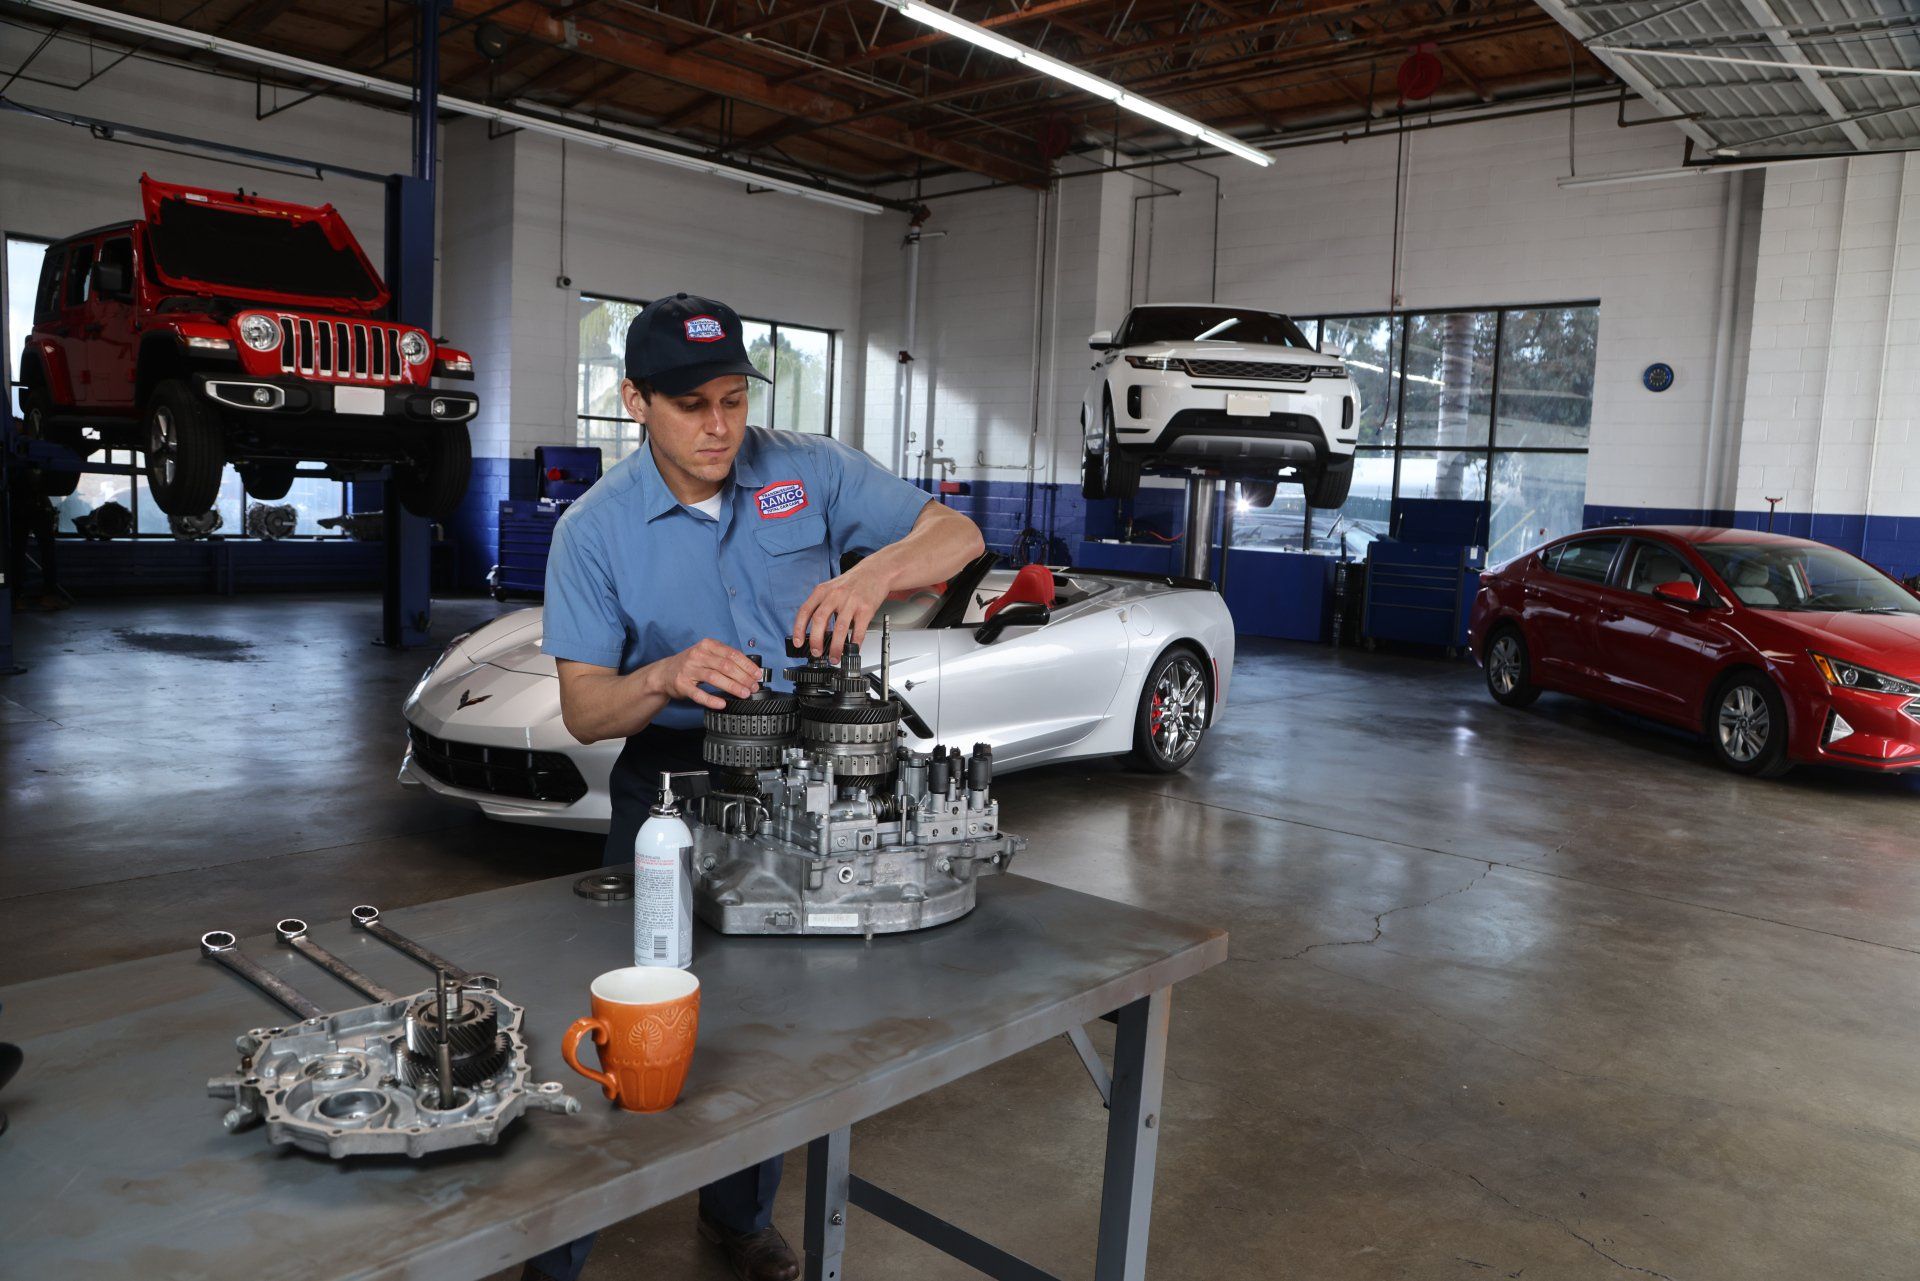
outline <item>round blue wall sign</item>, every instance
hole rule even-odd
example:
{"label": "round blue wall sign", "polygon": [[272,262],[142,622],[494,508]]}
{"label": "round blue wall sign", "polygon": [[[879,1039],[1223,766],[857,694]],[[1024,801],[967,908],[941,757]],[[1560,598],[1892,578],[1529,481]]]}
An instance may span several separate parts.
{"label": "round blue wall sign", "polygon": [[1646,367],[1642,377],[1643,384],[1649,392],[1660,393],[1666,391],[1673,385],[1675,376],[1673,368],[1664,362],[1656,362]]}

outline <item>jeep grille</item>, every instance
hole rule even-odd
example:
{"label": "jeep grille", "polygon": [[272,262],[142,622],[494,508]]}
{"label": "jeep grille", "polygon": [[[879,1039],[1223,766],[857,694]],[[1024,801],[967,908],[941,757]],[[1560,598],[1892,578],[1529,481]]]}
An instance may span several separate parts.
{"label": "jeep grille", "polygon": [[398,348],[401,329],[384,325],[319,319],[283,314],[278,317],[281,329],[280,364],[283,372],[323,378],[391,383],[403,381],[405,365]]}
{"label": "jeep grille", "polygon": [[1305,382],[1311,379],[1313,366],[1307,364],[1195,359],[1185,361],[1192,376],[1273,381]]}

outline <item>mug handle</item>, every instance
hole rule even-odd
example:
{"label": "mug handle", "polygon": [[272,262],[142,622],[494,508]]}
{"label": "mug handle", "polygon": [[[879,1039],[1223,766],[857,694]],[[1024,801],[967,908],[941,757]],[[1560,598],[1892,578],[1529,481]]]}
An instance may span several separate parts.
{"label": "mug handle", "polygon": [[599,1083],[607,1100],[615,1099],[618,1090],[617,1083],[610,1074],[584,1066],[577,1057],[578,1042],[582,1034],[591,1032],[596,1045],[605,1045],[610,1037],[605,1022],[593,1017],[584,1017],[574,1021],[562,1036],[562,1052],[564,1060],[573,1070]]}

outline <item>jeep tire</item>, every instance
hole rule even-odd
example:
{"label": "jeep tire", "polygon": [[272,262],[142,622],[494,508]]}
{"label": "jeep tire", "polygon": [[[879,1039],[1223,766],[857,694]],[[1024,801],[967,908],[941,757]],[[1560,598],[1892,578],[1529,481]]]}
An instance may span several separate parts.
{"label": "jeep tire", "polygon": [[248,497],[268,501],[283,499],[290,491],[295,479],[296,462],[284,460],[269,460],[237,465]]}
{"label": "jeep tire", "polygon": [[[25,435],[30,439],[38,439],[49,443],[65,445],[84,458],[84,449],[79,429],[51,426],[52,402],[50,394],[39,383],[31,383],[22,394],[22,409]],[[74,494],[80,478],[80,472],[42,469],[40,473],[40,491],[48,497],[59,498]]]}
{"label": "jeep tire", "polygon": [[167,379],[154,390],[143,415],[141,440],[145,454],[145,470],[155,505],[169,516],[195,517],[214,507],[226,462],[221,423],[217,413],[181,379]]}
{"label": "jeep tire", "polygon": [[413,462],[397,464],[393,469],[392,492],[406,511],[430,520],[446,522],[460,505],[468,487],[471,469],[471,446],[468,432],[464,424],[434,428],[431,436],[415,454]]}
{"label": "jeep tire", "polygon": [[1309,477],[1303,486],[1306,504],[1313,509],[1332,510],[1341,508],[1347,500],[1350,490],[1353,472],[1353,458],[1329,458],[1316,475]]}

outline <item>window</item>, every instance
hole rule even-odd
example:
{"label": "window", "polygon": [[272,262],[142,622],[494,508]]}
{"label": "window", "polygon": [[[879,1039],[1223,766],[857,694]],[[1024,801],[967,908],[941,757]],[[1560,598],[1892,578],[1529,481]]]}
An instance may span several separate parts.
{"label": "window", "polygon": [[1220,341],[1311,348],[1312,344],[1291,319],[1278,313],[1222,306],[1189,306],[1143,305],[1130,311],[1118,343],[1123,346],[1168,342]]}
{"label": "window", "polygon": [[[831,331],[742,317],[742,336],[750,361],[773,381],[749,380],[749,423],[770,428],[826,435],[831,433],[837,340]],[[626,331],[645,302],[581,295],[580,299],[577,434],[578,444],[600,448],[608,466],[634,451],[643,435],[627,414],[618,394],[624,375]]]}
{"label": "window", "polygon": [[96,249],[91,242],[77,246],[72,250],[66,275],[65,302],[68,307],[80,305],[86,300],[91,266]]}
{"label": "window", "polygon": [[1348,501],[1339,512],[1305,513],[1298,486],[1282,485],[1272,506],[1236,511],[1235,545],[1309,547],[1358,556],[1355,544],[1385,531],[1393,497],[1486,500],[1492,505],[1487,563],[1497,564],[1584,525],[1588,436],[1591,418],[1598,322],[1597,302],[1507,308],[1325,317],[1298,322],[1322,347],[1343,353],[1359,404],[1355,477]]}
{"label": "window", "polygon": [[1593,583],[1605,583],[1614,558],[1622,542],[1617,536],[1573,540],[1561,546],[1542,558],[1548,569],[1562,576]]}
{"label": "window", "polygon": [[116,270],[120,280],[124,282],[123,291],[112,295],[117,298],[129,297],[132,285],[133,257],[132,243],[129,237],[122,236],[106,240],[101,247],[99,267]]}
{"label": "window", "polygon": [[1672,582],[1685,582],[1699,588],[1699,577],[1677,552],[1663,545],[1642,541],[1635,541],[1625,581],[1628,590],[1652,596],[1660,585]]}
{"label": "window", "polygon": [[[36,316],[45,317],[51,314],[57,293],[59,256],[47,254],[48,243],[37,239],[9,236],[5,242],[5,276],[6,308],[0,341],[4,342],[4,368],[10,389],[20,376],[19,359]],[[16,390],[9,398],[17,415],[21,408]]]}
{"label": "window", "polygon": [[1696,549],[1737,598],[1749,606],[1789,610],[1902,614],[1920,614],[1920,601],[1872,566],[1835,548],[1809,543],[1709,543],[1699,544]]}

